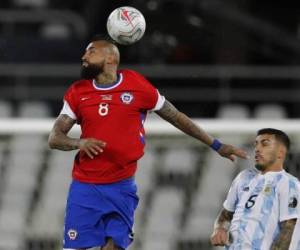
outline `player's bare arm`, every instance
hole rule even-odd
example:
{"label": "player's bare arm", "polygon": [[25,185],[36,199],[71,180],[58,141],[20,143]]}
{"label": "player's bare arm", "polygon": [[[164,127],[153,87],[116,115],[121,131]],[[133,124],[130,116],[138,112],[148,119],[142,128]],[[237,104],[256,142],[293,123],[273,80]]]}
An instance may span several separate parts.
{"label": "player's bare arm", "polygon": [[62,114],[57,118],[51,131],[49,136],[48,143],[51,149],[56,149],[66,151],[74,150],[79,149],[85,152],[90,158],[94,158],[94,156],[99,154],[99,153],[103,152],[103,147],[105,147],[105,142],[100,141],[93,138],[83,138],[85,139],[72,138],[67,135],[75,123],[76,121],[66,115]]}
{"label": "player's bare arm", "polygon": [[272,245],[271,250],[285,250],[289,249],[290,244],[292,237],[295,225],[297,220],[296,219],[292,219],[290,220],[284,221],[280,223],[280,232],[278,236]]}
{"label": "player's bare arm", "polygon": [[[163,107],[158,111],[155,112],[161,117],[185,133],[199,140],[209,146],[213,144],[214,140],[211,136],[198,126],[188,117],[183,113],[177,110],[169,101],[165,100]],[[233,161],[236,156],[243,158],[247,158],[246,152],[231,145],[226,144],[222,144],[218,150],[217,150],[220,155],[224,157],[228,158]]]}
{"label": "player's bare arm", "polygon": [[50,148],[55,149],[66,151],[77,149],[78,149],[79,143],[79,139],[74,139],[67,136],[68,133],[75,123],[76,121],[71,118],[68,116],[63,114],[59,116],[56,120],[52,129],[50,133],[48,141]]}
{"label": "player's bare arm", "polygon": [[228,245],[230,241],[228,232],[229,230],[229,226],[232,219],[234,213],[229,211],[225,209],[222,209],[217,218],[214,225],[214,230],[211,236],[211,244],[215,246],[221,246]]}

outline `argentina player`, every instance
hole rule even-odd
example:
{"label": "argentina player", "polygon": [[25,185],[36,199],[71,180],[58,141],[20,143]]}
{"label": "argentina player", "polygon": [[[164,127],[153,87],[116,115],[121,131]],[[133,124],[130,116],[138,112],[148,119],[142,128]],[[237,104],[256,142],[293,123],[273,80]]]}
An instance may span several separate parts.
{"label": "argentina player", "polygon": [[224,246],[228,250],[296,250],[300,250],[300,244],[296,242],[299,235],[294,234],[292,241],[292,237],[296,223],[300,216],[299,202],[300,194],[300,184],[297,178],[287,173],[283,168],[285,158],[290,145],[290,141],[287,135],[280,130],[269,128],[258,130],[255,142],[255,168],[247,169],[243,171],[237,176],[233,182],[223,205],[224,207],[218,216],[215,223],[213,233],[211,237],[211,243],[216,246]]}

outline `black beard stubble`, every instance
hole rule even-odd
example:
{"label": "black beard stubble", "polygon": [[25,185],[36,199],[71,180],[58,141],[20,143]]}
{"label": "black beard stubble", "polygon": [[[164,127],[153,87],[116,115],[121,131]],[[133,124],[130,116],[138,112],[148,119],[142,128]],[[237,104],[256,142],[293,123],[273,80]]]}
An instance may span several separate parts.
{"label": "black beard stubble", "polygon": [[102,70],[99,66],[95,65],[89,65],[86,67],[82,66],[81,69],[81,78],[88,80],[96,78],[102,71]]}

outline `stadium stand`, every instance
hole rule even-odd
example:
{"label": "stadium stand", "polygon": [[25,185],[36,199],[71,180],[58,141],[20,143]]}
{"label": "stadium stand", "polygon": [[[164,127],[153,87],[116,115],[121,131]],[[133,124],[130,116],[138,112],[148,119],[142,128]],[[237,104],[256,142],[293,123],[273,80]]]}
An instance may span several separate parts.
{"label": "stadium stand", "polygon": [[11,102],[7,101],[2,101],[4,100],[0,101],[0,118],[7,118],[12,116],[13,112],[13,108],[11,104]]}
{"label": "stadium stand", "polygon": [[[200,244],[208,245],[208,241],[215,218],[221,205],[220,201],[224,199],[225,194],[229,187],[232,179],[236,170],[229,161],[225,161],[213,152],[208,152],[205,157],[206,157],[204,168],[202,174],[199,178],[199,184],[198,189],[193,192],[191,211],[188,216],[182,235],[182,241],[191,242],[189,241],[200,242]],[[249,117],[249,111],[246,106],[234,104],[223,105],[218,112],[218,117],[222,119],[244,119]],[[222,136],[220,139],[236,145],[241,146],[242,142],[241,138],[229,136]],[[219,202],[219,206],[216,206]],[[202,228],[204,230],[198,230]]]}
{"label": "stadium stand", "polygon": [[[179,231],[179,222],[178,218],[180,214],[183,204],[183,197],[181,192],[173,188],[159,188],[152,202],[152,207],[148,214],[149,221],[145,229],[145,236],[143,240],[143,250],[160,249],[172,249],[176,246],[176,242],[173,240],[177,238]],[[164,222],[160,223],[162,218],[164,218]]]}
{"label": "stadium stand", "polygon": [[59,241],[63,228],[61,223],[64,218],[65,205],[68,187],[71,180],[71,167],[74,156],[74,152],[64,153],[66,152],[52,151],[48,157],[48,166],[41,185],[39,195],[39,199],[32,214],[32,218],[28,230],[28,237],[32,240],[32,244],[48,239],[48,240]]}
{"label": "stadium stand", "polygon": [[[121,2],[138,7],[146,16],[147,30],[142,42],[132,46],[121,46],[122,66],[136,69],[146,75],[178,109],[194,117],[205,118],[220,118],[227,121],[237,119],[282,120],[300,117],[299,100],[300,59],[299,34],[299,5],[287,15],[288,8],[277,8],[275,3],[268,4],[253,0],[248,7],[237,1],[191,0],[186,1],[168,0],[133,0]],[[0,99],[0,118],[49,119],[60,111],[63,93],[79,74],[80,59],[88,39],[96,33],[105,33],[105,22],[109,12],[119,5],[121,1],[109,0],[93,0],[89,1],[75,0],[0,0]],[[183,139],[179,135],[150,135],[145,155],[140,161],[136,178],[140,200],[136,215],[135,240],[131,250],[212,250],[208,240],[214,221],[232,179],[238,171],[249,166],[250,161],[237,161],[237,168],[233,168],[231,163],[220,158],[213,152],[189,139]],[[61,246],[65,200],[71,172],[72,162],[75,152],[50,151],[47,147],[47,134],[38,134],[33,131],[29,134],[1,134],[0,139],[0,250],[61,250]],[[293,132],[292,152],[286,164],[290,172],[300,177],[300,136]],[[221,130],[219,139],[246,148],[252,155],[252,137],[248,134],[223,135]],[[156,114],[150,114],[149,119],[160,119]]]}
{"label": "stadium stand", "polygon": [[261,104],[256,107],[254,111],[254,118],[259,119],[274,119],[272,120],[279,119],[283,119],[288,117],[287,113],[285,109],[282,105],[276,104]]}
{"label": "stadium stand", "polygon": [[[215,216],[218,212],[230,183],[236,172],[245,167],[248,163],[237,162],[238,168],[233,168],[231,163],[222,159],[213,152],[197,144],[192,140],[183,140],[175,137],[171,138],[167,136],[149,138],[145,156],[139,163],[139,170],[136,176],[139,194],[141,198],[138,210],[136,214],[135,241],[129,250],[166,249],[176,249],[180,250],[195,249],[212,249],[207,242]],[[56,250],[60,249],[65,200],[70,177],[72,162],[75,152],[47,151],[46,136],[39,134],[27,135],[17,134],[7,137],[2,146],[3,168],[1,172],[0,241],[0,248],[15,250],[24,245],[26,250]],[[49,117],[49,110],[45,103],[39,102],[25,102],[19,105],[17,114],[25,118],[32,117]],[[249,110],[245,105],[224,105],[218,113],[220,119],[248,118],[250,114]],[[220,139],[247,148],[248,136],[232,136],[224,134]],[[291,171],[299,171],[298,156],[295,152],[289,164],[296,167]]]}
{"label": "stadium stand", "polygon": [[[44,136],[40,135],[14,135],[10,140],[10,153],[8,156],[5,169],[2,188],[3,188],[1,200],[0,221],[0,233],[1,231],[0,247],[4,248],[13,249],[20,248],[25,236],[26,229],[26,225],[33,199],[34,192],[37,184],[39,170],[43,164],[43,159],[45,148],[46,148]],[[44,103],[29,103],[25,102],[20,105],[19,114],[20,117],[34,118],[41,117],[48,117],[48,106]]]}

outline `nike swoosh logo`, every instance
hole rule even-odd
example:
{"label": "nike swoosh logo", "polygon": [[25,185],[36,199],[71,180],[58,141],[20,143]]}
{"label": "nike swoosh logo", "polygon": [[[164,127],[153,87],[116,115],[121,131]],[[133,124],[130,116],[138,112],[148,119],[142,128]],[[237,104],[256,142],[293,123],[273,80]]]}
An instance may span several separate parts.
{"label": "nike swoosh logo", "polygon": [[82,97],[81,100],[82,101],[89,99],[89,97]]}

